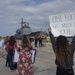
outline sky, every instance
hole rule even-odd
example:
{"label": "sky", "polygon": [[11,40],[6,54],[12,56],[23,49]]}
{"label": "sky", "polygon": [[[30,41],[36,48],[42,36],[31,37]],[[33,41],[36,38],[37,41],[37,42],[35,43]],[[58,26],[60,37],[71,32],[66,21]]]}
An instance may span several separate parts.
{"label": "sky", "polygon": [[21,22],[21,18],[23,18],[23,20],[29,22],[29,26],[31,27],[32,31],[32,32],[39,31],[42,29],[42,31],[46,31],[46,32],[48,31],[49,23],[49,15],[59,14],[64,13],[75,12],[75,0],[0,0],[0,36],[5,36],[9,35],[10,36],[16,34],[16,30],[20,28],[21,27],[20,22]]}

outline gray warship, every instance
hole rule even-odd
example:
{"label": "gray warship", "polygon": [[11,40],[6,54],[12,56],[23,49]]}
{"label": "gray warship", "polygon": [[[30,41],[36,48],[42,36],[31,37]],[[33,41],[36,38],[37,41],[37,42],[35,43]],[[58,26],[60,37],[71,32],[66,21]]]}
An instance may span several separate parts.
{"label": "gray warship", "polygon": [[21,39],[23,35],[26,35],[30,37],[31,39],[32,41],[32,39],[35,35],[39,36],[41,34],[43,34],[41,35],[45,37],[49,35],[47,34],[49,33],[42,31],[42,29],[39,31],[32,32],[32,29],[30,27],[28,22],[24,21],[23,22],[23,18],[21,18],[21,23],[20,21],[21,27],[21,28],[16,30],[16,32],[15,36],[19,39]]}
{"label": "gray warship", "polygon": [[16,34],[15,34],[17,38],[22,38],[23,35],[27,35],[32,33],[32,31],[30,27],[29,28],[29,23],[25,21],[24,22],[22,17],[21,22],[21,28],[16,30]]}

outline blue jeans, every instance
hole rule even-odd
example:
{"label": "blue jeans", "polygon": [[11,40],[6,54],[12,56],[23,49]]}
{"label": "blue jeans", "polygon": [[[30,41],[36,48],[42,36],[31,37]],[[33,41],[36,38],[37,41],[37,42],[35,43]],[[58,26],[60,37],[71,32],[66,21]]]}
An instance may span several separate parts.
{"label": "blue jeans", "polygon": [[6,57],[6,62],[5,66],[8,67],[9,67],[9,66],[8,62],[9,64],[8,53]]}
{"label": "blue jeans", "polygon": [[14,64],[13,60],[14,54],[12,53],[10,54],[8,54],[8,65],[11,70],[14,70]]}

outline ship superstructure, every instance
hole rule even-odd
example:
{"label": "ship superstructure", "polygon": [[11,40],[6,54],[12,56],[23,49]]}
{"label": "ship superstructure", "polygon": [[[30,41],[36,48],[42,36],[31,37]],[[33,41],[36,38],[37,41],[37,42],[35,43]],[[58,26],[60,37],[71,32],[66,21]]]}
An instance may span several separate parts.
{"label": "ship superstructure", "polygon": [[21,28],[16,30],[17,35],[21,36],[24,35],[31,34],[32,31],[30,27],[29,28],[29,23],[25,21],[24,23],[23,19],[22,17],[21,22]]}

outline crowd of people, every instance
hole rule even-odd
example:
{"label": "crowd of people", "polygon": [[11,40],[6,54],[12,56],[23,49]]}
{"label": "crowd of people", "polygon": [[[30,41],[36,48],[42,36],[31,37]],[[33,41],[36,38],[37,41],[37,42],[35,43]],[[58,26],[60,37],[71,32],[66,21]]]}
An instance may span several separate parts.
{"label": "crowd of people", "polygon": [[[4,41],[2,37],[0,37],[0,57],[4,56],[3,55],[3,50],[2,52],[3,48],[2,50],[3,46],[6,48],[4,48],[6,51],[7,56],[6,57],[6,62],[5,66],[10,68],[10,70],[15,70],[16,68],[17,74],[18,75],[32,75],[32,56],[31,51],[33,48],[30,41],[29,36],[28,38],[25,34],[22,38],[21,42],[22,43],[18,44],[16,38],[13,36],[9,36],[11,37],[7,36]],[[52,35],[52,31],[51,27],[48,28],[51,44],[52,42],[52,47],[55,54],[56,59],[55,60],[55,64],[57,65],[56,74],[57,75],[74,75],[73,66],[74,64],[73,59],[75,48],[75,35],[73,38],[71,43],[69,43],[69,42],[65,36],[61,35],[58,36],[57,39],[55,39],[53,33]],[[37,43],[39,40],[39,47],[42,47],[42,42],[43,38],[42,35],[38,35],[40,36],[36,36],[34,37],[35,43],[35,47],[37,47]],[[16,49],[19,54],[19,58],[18,62],[14,62],[14,59],[15,51]]]}
{"label": "crowd of people", "polygon": [[[1,42],[2,46],[0,48],[1,48],[0,51],[1,55],[0,53],[1,57],[3,57],[2,49],[3,51],[2,47],[3,49],[3,45],[5,48],[4,48],[6,52],[6,61],[5,66],[10,68],[11,71],[16,70],[17,71],[17,75],[32,75],[32,55],[30,49],[31,51],[33,47],[32,46],[30,42],[30,41],[26,35],[25,34],[22,38],[21,42],[22,43],[18,44],[16,38],[13,36],[9,36],[11,37],[7,36],[4,41],[3,39],[1,37],[1,41],[2,39],[3,41]],[[18,62],[16,62],[14,61],[15,57],[14,59],[15,51],[16,49],[19,55]]]}

